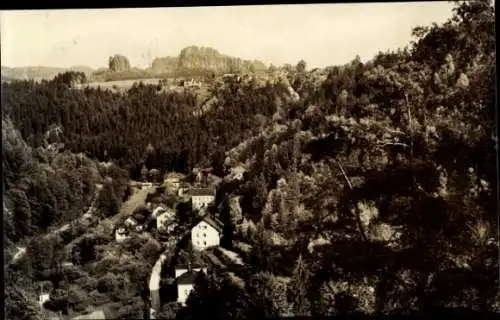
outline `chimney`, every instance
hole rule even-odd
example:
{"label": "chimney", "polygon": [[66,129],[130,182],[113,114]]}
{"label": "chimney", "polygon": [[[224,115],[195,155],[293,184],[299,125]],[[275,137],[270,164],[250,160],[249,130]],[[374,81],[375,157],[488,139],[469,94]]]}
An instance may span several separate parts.
{"label": "chimney", "polygon": [[191,262],[188,262],[187,266],[188,270],[188,272],[191,272],[192,271]]}

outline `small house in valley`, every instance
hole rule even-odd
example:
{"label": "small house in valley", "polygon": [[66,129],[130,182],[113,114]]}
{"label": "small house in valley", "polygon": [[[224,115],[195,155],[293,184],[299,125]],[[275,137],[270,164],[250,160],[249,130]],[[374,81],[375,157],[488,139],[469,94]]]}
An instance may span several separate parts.
{"label": "small house in valley", "polygon": [[194,287],[195,281],[199,273],[194,271],[190,271],[183,274],[178,278],[177,279],[177,287],[178,295],[177,302],[182,303],[180,304],[185,305],[188,298]]}
{"label": "small house in valley", "polygon": [[41,309],[43,309],[44,303],[50,300],[50,294],[48,293],[44,293],[39,296],[39,304]]}
{"label": "small house in valley", "polygon": [[128,227],[135,227],[137,225],[137,221],[132,217],[130,217],[126,220],[125,221],[125,225]]}
{"label": "small house in valley", "polygon": [[215,190],[211,188],[194,188],[190,190],[189,191],[189,196],[191,196],[193,210],[200,210],[200,209],[208,207],[215,199]]}
{"label": "small house in valley", "polygon": [[206,268],[192,268],[189,263],[186,269],[176,269],[177,296],[177,301],[183,305],[185,305],[186,302],[195,285],[195,282],[200,273],[201,272],[206,273]]}
{"label": "small house in valley", "polygon": [[118,243],[124,242],[124,241],[130,237],[130,235],[129,231],[126,227],[122,226],[123,227],[119,227],[115,232],[115,238]]}
{"label": "small house in valley", "polygon": [[191,242],[194,249],[198,251],[202,251],[210,247],[217,246],[219,245],[222,234],[223,229],[223,225],[221,221],[207,214],[199,219],[197,221],[191,230]]}
{"label": "small house in valley", "polygon": [[184,87],[197,88],[201,88],[202,84],[201,81],[197,81],[193,79],[189,80],[185,80],[181,82]]}
{"label": "small house in valley", "polygon": [[169,211],[165,211],[159,215],[156,220],[157,228],[158,232],[172,232],[175,227],[175,212]]}

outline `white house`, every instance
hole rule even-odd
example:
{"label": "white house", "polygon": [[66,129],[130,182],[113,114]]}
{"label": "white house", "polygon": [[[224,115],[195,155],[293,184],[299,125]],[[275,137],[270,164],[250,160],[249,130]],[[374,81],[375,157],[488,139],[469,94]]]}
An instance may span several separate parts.
{"label": "white house", "polygon": [[121,227],[117,229],[115,233],[115,238],[118,243],[120,243],[124,241],[128,238],[129,238],[129,232],[123,227]]}
{"label": "white house", "polygon": [[157,230],[161,232],[171,232],[172,230],[175,226],[174,222],[175,220],[175,213],[171,211],[165,211],[157,217],[156,221],[157,225]]}
{"label": "white house", "polygon": [[196,81],[193,79],[189,80],[184,81],[183,86],[186,87],[196,87],[200,88],[202,84],[201,83],[200,81]]}
{"label": "white house", "polygon": [[125,221],[125,225],[127,225],[129,227],[133,227],[137,225],[137,221],[134,218],[130,217]]}
{"label": "white house", "polygon": [[42,309],[43,307],[44,303],[49,300],[50,300],[50,294],[46,293],[45,294],[41,294],[39,297],[39,304]]}
{"label": "white house", "polygon": [[198,275],[200,271],[196,271],[196,269],[193,269],[183,273],[176,279],[177,285],[177,290],[178,296],[177,301],[184,306],[188,298],[194,287],[195,282]]}
{"label": "white house", "polygon": [[219,245],[222,233],[222,229],[223,225],[220,221],[207,215],[206,215],[191,229],[191,242],[194,249],[198,251],[202,251],[210,247]]}
{"label": "white house", "polygon": [[207,188],[194,188],[189,191],[189,195],[191,196],[193,210],[199,210],[206,207],[215,200],[215,192],[213,189]]}

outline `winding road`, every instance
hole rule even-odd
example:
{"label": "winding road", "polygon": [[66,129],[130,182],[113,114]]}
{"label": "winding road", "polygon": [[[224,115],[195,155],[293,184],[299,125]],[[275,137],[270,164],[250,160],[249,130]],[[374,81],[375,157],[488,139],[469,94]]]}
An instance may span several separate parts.
{"label": "winding road", "polygon": [[[161,306],[160,295],[160,288],[161,272],[163,264],[167,258],[166,254],[162,253],[160,257],[156,262],[152,270],[149,283],[149,289],[151,297],[151,306],[152,312],[158,312]],[[154,315],[151,315],[152,320]]]}

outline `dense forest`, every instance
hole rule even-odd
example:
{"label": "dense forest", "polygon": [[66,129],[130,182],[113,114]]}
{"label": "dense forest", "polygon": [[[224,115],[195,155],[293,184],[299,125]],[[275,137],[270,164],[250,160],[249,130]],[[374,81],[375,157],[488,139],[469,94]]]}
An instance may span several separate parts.
{"label": "dense forest", "polygon": [[[252,248],[245,256],[255,271],[242,276],[246,285],[237,285],[226,276],[213,273],[200,278],[180,317],[240,317],[244,316],[331,315],[353,312],[419,312],[447,307],[499,312],[497,209],[496,125],[495,14],[489,1],[457,2],[452,18],[444,24],[413,29],[414,41],[406,48],[380,54],[363,64],[358,57],[346,65],[328,68],[327,80],[319,81],[303,61],[288,72],[287,80],[262,84],[229,80],[212,90],[213,107],[199,114],[196,92],[160,92],[156,86],[137,84],[124,94],[98,89],[71,90],[71,76],[42,82],[18,81],[2,84],[2,128],[4,187],[5,193],[4,238],[16,244],[44,229],[73,219],[91,201],[96,183],[109,184],[104,203],[109,212],[115,211],[127,193],[127,178],[138,179],[143,168],[189,173],[196,166],[212,166],[218,176],[227,176],[217,191],[217,213],[225,225],[224,238],[230,247],[235,240],[250,244]],[[243,180],[230,179],[230,171],[238,166],[246,170]],[[171,317],[173,305],[166,305],[163,315]],[[291,97],[287,84],[291,85],[300,98]],[[100,162],[115,162],[111,169]]]}
{"label": "dense forest", "polygon": [[[133,178],[137,177],[143,164],[149,169],[188,171],[198,163],[220,160],[225,150],[258,133],[260,128],[276,111],[275,98],[283,95],[287,91],[280,85],[260,87],[253,87],[251,83],[239,87],[234,80],[213,93],[218,102],[217,109],[213,109],[200,116],[193,116],[193,112],[198,110],[197,99],[194,93],[158,92],[156,86],[139,84],[134,86],[124,95],[98,89],[70,90],[66,82],[57,80],[52,81],[36,82],[15,82],[3,85],[2,101],[3,105],[2,112],[10,117],[19,129],[23,137],[32,145],[36,147],[42,144],[49,126],[58,125],[63,129],[62,140],[68,149],[77,152],[83,152],[89,156],[103,161],[114,160],[119,166],[129,170]],[[215,165],[221,167],[221,163]]]}

